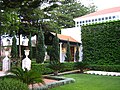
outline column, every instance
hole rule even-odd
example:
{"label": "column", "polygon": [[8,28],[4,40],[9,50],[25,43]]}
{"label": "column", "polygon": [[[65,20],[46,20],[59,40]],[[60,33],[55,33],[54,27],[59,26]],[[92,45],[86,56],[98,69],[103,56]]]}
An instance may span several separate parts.
{"label": "column", "polygon": [[62,43],[58,43],[60,44],[60,62],[63,62],[62,57]]}

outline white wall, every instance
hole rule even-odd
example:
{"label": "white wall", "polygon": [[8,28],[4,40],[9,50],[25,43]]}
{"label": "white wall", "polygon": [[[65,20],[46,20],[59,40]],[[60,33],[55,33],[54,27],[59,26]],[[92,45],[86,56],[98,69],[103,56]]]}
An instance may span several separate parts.
{"label": "white wall", "polygon": [[[69,28],[63,29],[61,30],[61,34],[64,35],[70,36],[76,40],[77,41],[81,43],[82,44],[81,37],[81,27],[72,27],[74,28]],[[81,44],[79,51],[80,51],[79,55],[80,57],[79,61],[82,61],[82,58],[83,54],[82,49],[83,49]],[[63,52],[63,54],[64,54],[64,53]]]}
{"label": "white wall", "polygon": [[61,29],[61,34],[63,35],[70,36],[76,40],[77,41],[81,43],[81,28],[79,27],[80,28],[76,27],[72,27],[74,28],[69,28]]}

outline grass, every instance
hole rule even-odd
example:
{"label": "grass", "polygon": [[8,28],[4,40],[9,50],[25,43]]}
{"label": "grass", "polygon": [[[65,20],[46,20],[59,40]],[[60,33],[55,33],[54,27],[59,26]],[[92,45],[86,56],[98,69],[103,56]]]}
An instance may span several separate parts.
{"label": "grass", "polygon": [[68,74],[70,75],[65,75],[65,77],[74,78],[76,80],[75,83],[73,83],[62,86],[50,89],[51,90],[120,90],[120,77],[110,76],[103,76],[95,75],[81,74]]}

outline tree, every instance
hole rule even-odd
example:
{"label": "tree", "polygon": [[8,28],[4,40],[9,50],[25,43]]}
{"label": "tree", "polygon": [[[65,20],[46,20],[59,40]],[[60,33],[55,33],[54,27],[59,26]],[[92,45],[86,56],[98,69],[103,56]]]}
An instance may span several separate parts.
{"label": "tree", "polygon": [[38,32],[37,40],[37,44],[36,49],[37,50],[36,53],[37,54],[36,57],[36,62],[39,63],[43,63],[44,61],[45,54],[45,50],[44,37],[43,33],[41,29],[41,27]]}
{"label": "tree", "polygon": [[56,7],[53,11],[47,12],[51,14],[50,20],[56,22],[59,26],[61,28],[67,28],[74,27],[74,20],[73,19],[84,15],[95,11],[96,8],[93,6],[94,7],[90,6],[92,7],[86,7],[80,3],[72,2],[74,1],[69,2],[66,1],[68,1],[70,0],[64,0],[67,2],[65,2],[63,0],[62,5],[59,6],[61,7]]}
{"label": "tree", "polygon": [[67,50],[65,60],[69,62],[70,62],[72,58],[70,48],[70,44],[68,39],[67,44]]}
{"label": "tree", "polygon": [[76,53],[75,54],[75,59],[77,63],[79,60],[79,45],[77,43]]}
{"label": "tree", "polygon": [[32,45],[31,38],[31,34],[30,32],[29,39],[28,46],[30,51],[30,55],[29,56],[32,61]]}
{"label": "tree", "polygon": [[52,53],[51,57],[53,58],[51,58],[53,61],[60,62],[59,57],[59,40],[57,36],[57,33],[53,39],[52,49]]}
{"label": "tree", "polygon": [[86,62],[80,61],[82,62],[75,62],[74,67],[80,70],[80,73],[83,73],[85,68],[87,68],[88,64]]}
{"label": "tree", "polygon": [[[17,45],[17,41],[15,35],[15,31],[14,34],[12,41],[11,54],[11,56],[13,60],[18,58],[18,54]],[[17,62],[19,61],[14,60]]]}

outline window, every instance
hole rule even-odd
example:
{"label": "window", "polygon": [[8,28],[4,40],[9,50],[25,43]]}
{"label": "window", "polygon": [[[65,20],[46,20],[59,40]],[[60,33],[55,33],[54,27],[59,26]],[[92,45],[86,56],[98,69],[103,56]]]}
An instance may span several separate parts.
{"label": "window", "polygon": [[91,20],[88,21],[91,22]]}
{"label": "window", "polygon": [[113,20],[114,19],[117,17],[113,16]]}
{"label": "window", "polygon": [[104,20],[104,18],[101,19]]}
{"label": "window", "polygon": [[97,21],[97,19],[94,20]]}
{"label": "window", "polygon": [[86,24],[88,22],[86,19]]}
{"label": "window", "polygon": [[82,23],[81,20],[80,23]]}
{"label": "window", "polygon": [[106,21],[108,18],[109,17],[105,17]]}
{"label": "window", "polygon": [[79,22],[76,23],[79,24]]}
{"label": "window", "polygon": [[111,19],[111,16],[109,16],[109,19]]}
{"label": "window", "polygon": [[101,21],[101,18],[97,19],[100,21]]}
{"label": "window", "polygon": [[84,24],[84,21],[83,22]]}
{"label": "window", "polygon": [[92,19],[92,22],[94,22],[94,19]]}

